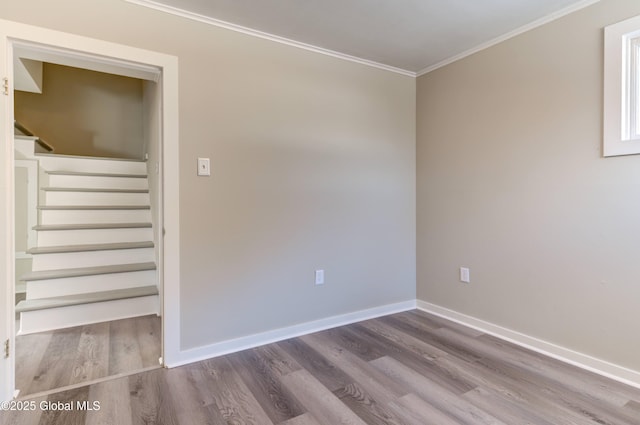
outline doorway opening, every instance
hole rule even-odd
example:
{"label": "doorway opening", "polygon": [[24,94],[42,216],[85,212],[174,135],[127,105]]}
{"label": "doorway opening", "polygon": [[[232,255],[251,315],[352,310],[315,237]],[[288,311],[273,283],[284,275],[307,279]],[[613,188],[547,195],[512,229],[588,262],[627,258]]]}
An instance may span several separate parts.
{"label": "doorway opening", "polygon": [[[164,365],[166,360],[163,350],[168,340],[176,348],[175,326],[165,327],[166,315],[176,317],[178,296],[165,306],[165,292],[176,293],[179,270],[177,182],[177,61],[175,57],[4,21],[0,49],[8,53],[0,61],[0,70],[8,75],[5,85],[6,103],[0,109],[2,132],[7,142],[0,156],[0,166],[6,179],[6,208],[0,215],[0,235],[6,235],[6,273],[1,276],[0,283],[7,314],[1,316],[0,331],[7,355],[0,362],[3,379],[0,400],[67,388]],[[82,72],[99,73],[138,82],[140,89],[142,148],[139,156],[69,152],[66,148],[56,152],[55,143],[49,143],[25,125],[17,122],[16,91],[24,88],[22,79],[43,89],[42,70],[49,67],[68,67]],[[165,243],[168,239],[172,261],[165,261]],[[162,159],[166,153],[172,155],[167,163]],[[169,177],[173,182],[165,187],[164,180]],[[73,103],[73,94],[69,93],[67,101]],[[75,350],[75,357],[63,350]]]}

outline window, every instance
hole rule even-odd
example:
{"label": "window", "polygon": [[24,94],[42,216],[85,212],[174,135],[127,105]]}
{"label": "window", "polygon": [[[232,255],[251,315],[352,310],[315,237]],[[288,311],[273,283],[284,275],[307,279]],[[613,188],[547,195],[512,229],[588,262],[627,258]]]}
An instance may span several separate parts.
{"label": "window", "polygon": [[634,154],[640,154],[640,15],[605,28],[604,77],[604,129],[603,156],[612,156]]}

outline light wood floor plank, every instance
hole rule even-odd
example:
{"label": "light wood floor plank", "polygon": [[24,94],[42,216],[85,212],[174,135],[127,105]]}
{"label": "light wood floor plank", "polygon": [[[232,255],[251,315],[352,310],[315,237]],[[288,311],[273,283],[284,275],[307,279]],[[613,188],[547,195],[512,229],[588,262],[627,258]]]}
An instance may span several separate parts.
{"label": "light wood floor plank", "polygon": [[309,412],[304,414],[293,418],[281,423],[280,425],[323,425],[316,420]]}
{"label": "light wood floor plank", "polygon": [[366,423],[344,404],[332,393],[306,370],[300,370],[283,377],[283,381],[295,394],[307,411],[311,413],[321,424],[344,425],[365,425]]}
{"label": "light wood floor plank", "polygon": [[46,397],[39,397],[28,401],[35,403],[36,408],[32,410],[15,411],[7,410],[0,410],[0,424],[5,425],[39,425],[43,411],[38,407],[42,401],[46,401]]}
{"label": "light wood floor plank", "polygon": [[401,383],[410,389],[430,404],[449,415],[454,417],[462,423],[489,425],[508,425],[463,399],[441,387],[429,380],[417,374],[411,369],[405,366],[391,357],[384,357],[371,362],[391,379]]}
{"label": "light wood floor plank", "polygon": [[161,319],[154,315],[94,324],[59,330],[16,336],[16,385],[22,397],[42,392],[49,392],[56,389],[124,373],[129,373],[152,367],[160,367],[158,360],[160,356],[160,333]]}
{"label": "light wood floor plank", "polygon": [[489,335],[483,335],[477,340],[495,347],[498,353],[504,352],[511,353],[521,359],[521,363],[517,366],[522,366],[534,371],[544,372],[545,376],[553,377],[554,381],[570,387],[570,391],[584,391],[601,400],[618,405],[622,405],[637,396],[637,390],[629,386],[595,374],[590,374],[590,379],[584,380],[585,371],[575,366],[561,363],[554,359],[509,343]]}
{"label": "light wood floor plank", "polygon": [[511,344],[486,335],[478,338],[472,342],[458,336],[444,333],[450,339],[455,338],[462,344],[470,345],[476,351],[497,361],[504,362],[515,367],[524,369],[535,375],[539,375],[546,378],[553,385],[558,385],[570,391],[586,394],[598,400],[613,404],[621,407],[628,402],[632,394],[626,386],[619,385],[613,381],[594,375],[591,380],[584,382],[584,372],[576,367],[569,365],[559,368],[558,361],[528,350],[521,350]]}
{"label": "light wood floor plank", "polygon": [[15,367],[16,371],[16,386],[20,391],[22,396],[35,393],[30,387],[36,376],[46,350],[51,341],[53,334],[52,332],[32,334],[16,337],[16,363]]}
{"label": "light wood floor plank", "polygon": [[132,318],[136,331],[135,337],[138,342],[138,346],[140,351],[140,355],[143,368],[159,365],[161,341],[161,321],[160,317],[154,316]]}
{"label": "light wood floor plank", "polygon": [[71,410],[54,408],[44,411],[40,419],[39,425],[57,424],[74,425],[85,425],[86,410],[77,409],[76,403],[88,400],[89,392],[89,386],[76,389],[51,395],[47,398],[48,405],[56,405],[60,404],[63,406],[67,404],[73,407]]}
{"label": "light wood floor plank", "polygon": [[129,381],[126,377],[108,381],[90,386],[88,399],[92,407],[94,402],[99,402],[101,407],[97,410],[87,411],[85,425],[111,425],[115,424],[122,425],[132,425],[132,420],[131,401],[129,393]]}
{"label": "light wood floor plank", "polygon": [[512,400],[505,400],[499,394],[493,393],[481,388],[477,388],[467,393],[462,397],[468,400],[475,406],[508,424],[516,424],[555,425],[559,425],[558,421],[550,422],[536,413],[534,409],[525,409],[524,405],[512,402]]}
{"label": "light wood floor plank", "polygon": [[529,377],[520,370],[516,369],[510,369],[506,366],[501,367],[485,362],[477,362],[471,363],[465,362],[453,356],[448,358],[439,359],[438,362],[446,364],[448,368],[455,370],[461,375],[474,382],[481,388],[492,391],[516,406],[530,406],[539,413],[540,417],[556,425],[574,425],[578,423],[589,423],[589,419],[575,411],[568,409],[552,397],[545,396],[546,389],[529,382]]}
{"label": "light wood floor plank", "polygon": [[430,344],[421,339],[399,331],[395,328],[379,320],[369,320],[359,323],[357,326],[364,328],[370,331],[369,335],[371,335],[375,338],[379,338],[390,341],[396,346],[407,351],[412,352],[426,359],[434,359],[449,356],[449,353]]}
{"label": "light wood floor plank", "polygon": [[[614,406],[622,406],[622,402],[605,388],[593,387],[590,392],[584,389],[589,386],[580,379],[576,380],[566,373],[558,373],[557,361],[555,367],[541,367],[540,362],[536,362],[531,352],[526,352],[526,357],[516,350],[510,349],[512,344],[503,344],[501,351],[489,346],[480,338],[468,340],[450,331],[442,329],[437,331],[449,344],[465,345],[483,356],[483,360],[475,363],[485,365],[492,371],[499,370],[513,377],[517,377],[517,383],[527,382],[530,386],[543,389],[552,396],[553,403],[565,407],[567,411],[576,410],[580,412],[582,421],[594,421],[598,423],[611,423],[632,424],[636,422]],[[527,389],[522,387],[521,393],[528,393]],[[570,370],[565,367],[560,370]]]}
{"label": "light wood floor plank", "polygon": [[74,384],[91,380],[102,377],[107,376],[108,372],[109,358],[109,322],[81,327],[81,334],[73,365],[72,375],[69,384]]}
{"label": "light wood floor plank", "polygon": [[640,402],[639,402],[632,400],[627,403],[625,407],[626,410],[631,413],[637,415],[638,418],[640,418]]}
{"label": "light wood floor plank", "polygon": [[352,383],[353,379],[344,372],[314,350],[301,340],[296,338],[277,343],[277,345],[294,358],[303,368],[307,370],[326,387],[331,391],[336,390]]}
{"label": "light wood floor plank", "polygon": [[452,417],[437,409],[419,397],[414,394],[409,394],[398,399],[397,401],[390,403],[389,407],[393,411],[403,420],[403,424],[410,425],[458,425],[461,423]]}
{"label": "light wood floor plank", "polygon": [[228,356],[229,360],[238,374],[242,379],[271,420],[275,424],[297,417],[305,412],[292,392],[282,385],[279,372],[270,366],[277,360],[262,349],[248,350]]}
{"label": "light wood floor plank", "polygon": [[129,392],[131,407],[133,425],[152,424],[175,425],[179,425],[180,422],[173,404],[173,400],[169,390],[170,386],[166,378],[166,370],[162,369],[158,369],[128,377],[129,385]]}
{"label": "light wood floor plank", "polygon": [[[340,400],[363,420],[368,424],[375,425],[403,425],[401,418],[390,409],[388,401],[379,402],[371,397],[360,385],[354,383],[333,392]],[[392,400],[396,400],[395,396]]]}
{"label": "light wood floor plank", "polygon": [[64,386],[70,382],[73,370],[74,355],[69,353],[76,353],[80,338],[80,333],[74,330],[63,329],[54,331],[51,340],[44,353],[41,361],[30,385],[26,385],[29,389],[30,394]]}
{"label": "light wood floor plank", "polygon": [[215,425],[224,423],[224,419],[214,410],[212,405],[206,406],[202,403],[199,394],[200,390],[192,378],[189,368],[185,367],[180,367],[166,371],[165,375],[169,394],[175,415],[179,420],[181,424],[186,424]]}
{"label": "light wood floor plank", "polygon": [[328,333],[321,332],[315,334],[303,336],[300,338],[311,347],[338,367],[345,371],[355,382],[375,400],[379,403],[386,403],[407,394],[409,392],[407,388],[394,380],[391,380],[368,362],[363,361],[333,340]]}
{"label": "light wood floor plank", "polygon": [[350,330],[351,326],[344,326],[325,331],[326,335],[334,340],[365,362],[377,359],[384,356],[388,350],[384,347],[366,340],[362,333],[354,332]]}
{"label": "light wood floor plank", "polygon": [[[475,388],[476,384],[466,376],[449,367],[447,363],[440,361],[450,356],[445,355],[441,356],[435,356],[431,354],[430,346],[422,343],[420,340],[398,331],[388,330],[384,338],[379,334],[375,333],[362,326],[360,333],[367,336],[372,343],[377,340],[383,341],[387,349],[388,355],[399,361],[412,369],[418,373],[450,391],[457,394],[462,394]],[[387,339],[387,335],[394,335],[394,340]]]}
{"label": "light wood floor plank", "polygon": [[192,399],[192,403],[201,407],[210,423],[217,424],[226,424],[226,421],[216,404],[215,396],[216,392],[223,391],[209,375],[209,372],[205,369],[201,363],[196,363],[183,366],[178,368],[186,372],[186,379],[195,391],[190,392]]}
{"label": "light wood floor plank", "polygon": [[202,362],[203,367],[217,387],[217,391],[214,391],[213,396],[216,405],[223,418],[229,423],[263,425],[273,424],[262,407],[252,394],[240,377],[235,371],[227,358],[220,357]]}
{"label": "light wood floor plank", "polygon": [[143,366],[140,344],[137,337],[137,330],[135,324],[129,321],[115,321],[110,323],[109,366],[109,370],[111,374],[116,374],[132,370],[141,370]]}
{"label": "light wood floor plank", "polygon": [[[386,407],[388,403],[398,397],[406,394],[406,390],[381,374],[364,359],[370,358],[378,358],[382,353],[376,353],[374,348],[368,349],[362,349],[367,343],[356,335],[332,330],[309,335],[301,338],[312,348],[344,371],[355,381],[334,391],[335,395],[361,418],[367,423],[378,425],[393,424],[401,425],[401,421]],[[373,357],[369,355],[374,352]]]}
{"label": "light wood floor plank", "polygon": [[[640,390],[602,377],[422,312],[410,311],[300,337],[168,370],[159,369],[50,395],[48,399],[101,401],[101,411],[0,413],[0,423],[15,425],[79,424],[94,425],[184,424],[325,425],[343,424],[398,425],[523,425],[640,425]],[[35,385],[64,380],[63,376],[73,364],[87,376],[101,367],[90,364],[100,350],[93,340],[97,333],[85,332],[84,336],[59,335],[39,342],[49,354],[63,354],[61,341],[67,341],[71,350],[89,352],[79,357],[45,362],[45,356],[37,363]],[[154,338],[155,329],[151,324],[130,327],[137,338]],[[115,363],[126,364],[131,359],[156,356],[140,346]],[[27,363],[25,370],[36,366]]]}

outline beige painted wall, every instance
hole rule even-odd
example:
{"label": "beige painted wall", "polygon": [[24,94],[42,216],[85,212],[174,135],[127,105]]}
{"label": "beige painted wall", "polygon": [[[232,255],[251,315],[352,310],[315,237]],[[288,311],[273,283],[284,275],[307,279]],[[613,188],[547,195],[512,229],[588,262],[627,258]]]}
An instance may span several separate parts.
{"label": "beige painted wall", "polygon": [[[640,3],[636,0],[604,0],[599,3],[419,78],[417,115],[418,237],[417,250],[418,298],[636,370],[640,370],[640,340],[637,336],[640,319],[640,156],[601,158],[603,26],[640,14]],[[458,283],[458,267],[471,267],[471,285]]]}
{"label": "beige painted wall", "polygon": [[34,133],[54,146],[56,153],[75,155],[141,159],[143,154],[142,93],[142,80],[53,64],[45,63],[43,70],[43,93],[39,94],[19,91],[15,92],[15,118]]}
{"label": "beige painted wall", "polygon": [[[122,2],[69,0],[55,1],[11,0],[0,11],[3,18],[172,54],[179,58],[180,122],[181,314],[182,348],[194,347],[345,313],[415,298],[415,79],[220,29]],[[211,157],[212,177],[196,177],[196,157]],[[314,269],[326,271],[326,285],[314,286]]]}

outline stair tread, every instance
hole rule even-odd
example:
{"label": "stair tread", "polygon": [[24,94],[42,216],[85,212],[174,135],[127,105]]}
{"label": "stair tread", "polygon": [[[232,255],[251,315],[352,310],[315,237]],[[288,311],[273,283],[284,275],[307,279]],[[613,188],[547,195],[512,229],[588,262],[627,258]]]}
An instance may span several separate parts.
{"label": "stair tread", "polygon": [[26,281],[32,281],[54,279],[108,274],[132,272],[140,271],[155,270],[157,265],[153,262],[148,262],[144,263],[138,263],[88,267],[53,270],[32,271],[21,276],[19,280]]}
{"label": "stair tread", "polygon": [[86,304],[124,299],[158,295],[158,288],[153,284],[152,286],[147,286],[105,291],[54,297],[38,299],[23,300],[18,303],[15,308],[16,313],[64,307],[76,305]]}
{"label": "stair tread", "polygon": [[153,224],[143,222],[141,223],[100,223],[78,224],[66,224],[44,225],[39,225],[33,226],[33,230],[40,231],[51,231],[74,230],[108,229],[129,228],[151,228]]}
{"label": "stair tread", "polygon": [[101,188],[78,188],[56,187],[42,187],[41,190],[48,192],[92,192],[115,193],[149,193],[149,189],[123,189]]}
{"label": "stair tread", "polygon": [[38,206],[38,209],[43,210],[127,210],[150,209],[150,205],[57,205],[53,206],[49,205],[50,206]]}
{"label": "stair tread", "polygon": [[97,173],[89,172],[67,171],[46,171],[47,174],[52,175],[76,176],[97,177],[105,177],[128,178],[147,178],[147,174],[132,174],[110,173]]}
{"label": "stair tread", "polygon": [[64,253],[76,252],[99,251],[114,250],[129,249],[150,248],[154,248],[154,243],[150,241],[145,242],[130,242],[116,243],[94,244],[72,245],[42,247],[38,247],[28,250],[28,253],[34,255],[41,254]]}
{"label": "stair tread", "polygon": [[36,156],[59,158],[81,159],[98,160],[115,161],[126,162],[143,163],[147,161],[142,159],[122,158],[103,157],[89,156],[72,155],[49,153],[37,153]]}

